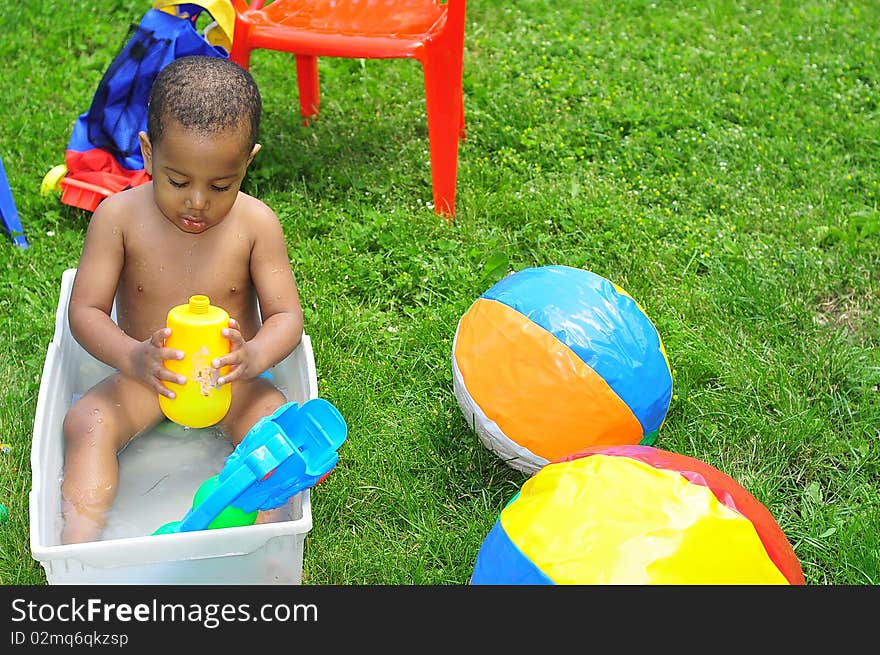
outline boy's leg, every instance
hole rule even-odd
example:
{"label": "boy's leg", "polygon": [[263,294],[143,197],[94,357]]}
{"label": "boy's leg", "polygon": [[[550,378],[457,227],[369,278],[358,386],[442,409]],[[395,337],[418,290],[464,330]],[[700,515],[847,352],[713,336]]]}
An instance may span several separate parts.
{"label": "boy's leg", "polygon": [[[229,412],[221,423],[221,427],[235,446],[239,444],[244,438],[253,425],[262,417],[269,415],[288,400],[283,395],[270,381],[263,378],[258,378],[238,383],[233,383],[232,400]],[[272,510],[259,512],[256,523],[265,523],[283,520],[286,516],[286,508],[282,507]]]}
{"label": "boy's leg", "polygon": [[240,382],[233,383],[231,407],[219,426],[235,445],[239,444],[259,418],[269,415],[286,402],[286,398],[277,387],[265,378],[257,378]]}
{"label": "boy's leg", "polygon": [[157,395],[138,382],[117,373],[107,378],[90,389],[68,412],[64,420],[65,460],[62,488],[62,512],[64,519],[62,543],[76,543],[98,540],[117,492],[118,472],[117,452],[132,437],[157,423],[162,417]]}

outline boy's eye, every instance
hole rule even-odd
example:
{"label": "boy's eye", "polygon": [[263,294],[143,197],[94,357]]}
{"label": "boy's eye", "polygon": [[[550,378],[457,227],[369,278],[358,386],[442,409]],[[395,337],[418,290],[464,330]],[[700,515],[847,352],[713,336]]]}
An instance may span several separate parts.
{"label": "boy's eye", "polygon": [[[169,177],[168,180],[171,186],[178,189],[186,187],[190,184],[186,181],[178,181],[174,179]],[[211,185],[211,190],[218,192],[224,192],[229,190],[233,185],[229,184],[227,185]]]}

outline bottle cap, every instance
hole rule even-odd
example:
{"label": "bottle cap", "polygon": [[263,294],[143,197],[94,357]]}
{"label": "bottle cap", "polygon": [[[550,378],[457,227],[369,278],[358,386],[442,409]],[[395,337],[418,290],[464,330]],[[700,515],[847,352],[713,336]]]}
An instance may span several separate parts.
{"label": "bottle cap", "polygon": [[189,311],[196,314],[206,314],[210,305],[210,300],[208,296],[199,294],[201,295],[192,295],[189,300]]}

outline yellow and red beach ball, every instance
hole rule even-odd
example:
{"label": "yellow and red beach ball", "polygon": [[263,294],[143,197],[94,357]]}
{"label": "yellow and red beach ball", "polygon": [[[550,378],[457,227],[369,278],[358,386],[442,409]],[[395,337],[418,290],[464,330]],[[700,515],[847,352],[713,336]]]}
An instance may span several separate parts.
{"label": "yellow and red beach ball", "polygon": [[638,302],[616,284],[588,270],[554,265],[522,269],[499,281],[474,302],[458,322],[452,349],[453,388],[461,411],[484,445],[512,467],[531,474],[548,462],[593,445],[653,443],[666,416],[672,393],[672,375],[660,335]]}
{"label": "yellow and red beach ball", "polygon": [[801,566],[788,540],[768,510],[732,478],[700,460],[647,446],[626,445],[589,448],[545,466],[528,480],[503,511],[480,547],[470,584],[805,584]]}

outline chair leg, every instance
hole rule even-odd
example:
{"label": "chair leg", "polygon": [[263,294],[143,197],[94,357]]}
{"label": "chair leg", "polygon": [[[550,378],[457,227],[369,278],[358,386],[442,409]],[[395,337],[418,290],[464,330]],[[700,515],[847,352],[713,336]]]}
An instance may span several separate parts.
{"label": "chair leg", "polygon": [[4,229],[9,235],[15,245],[21,248],[27,248],[29,247],[16,207],[1,158],[0,159],[0,219]]}
{"label": "chair leg", "polygon": [[320,102],[318,67],[318,60],[317,56],[301,55],[296,55],[296,61],[297,81],[301,114],[304,119],[303,124],[307,125],[310,119],[318,114]]}
{"label": "chair leg", "polygon": [[466,131],[465,116],[463,100],[463,93],[461,96],[461,107],[460,111],[459,132],[459,139],[464,140],[466,136]]}
{"label": "chair leg", "polygon": [[456,67],[452,57],[445,56],[444,52],[438,50],[423,61],[428,131],[429,137],[433,195],[435,212],[446,217],[451,224],[454,218],[459,140],[463,137],[464,128],[461,60]]}
{"label": "chair leg", "polygon": [[235,22],[234,33],[232,45],[229,55],[229,59],[247,70],[249,69],[251,50],[248,45],[249,27],[247,23],[237,19]]}

